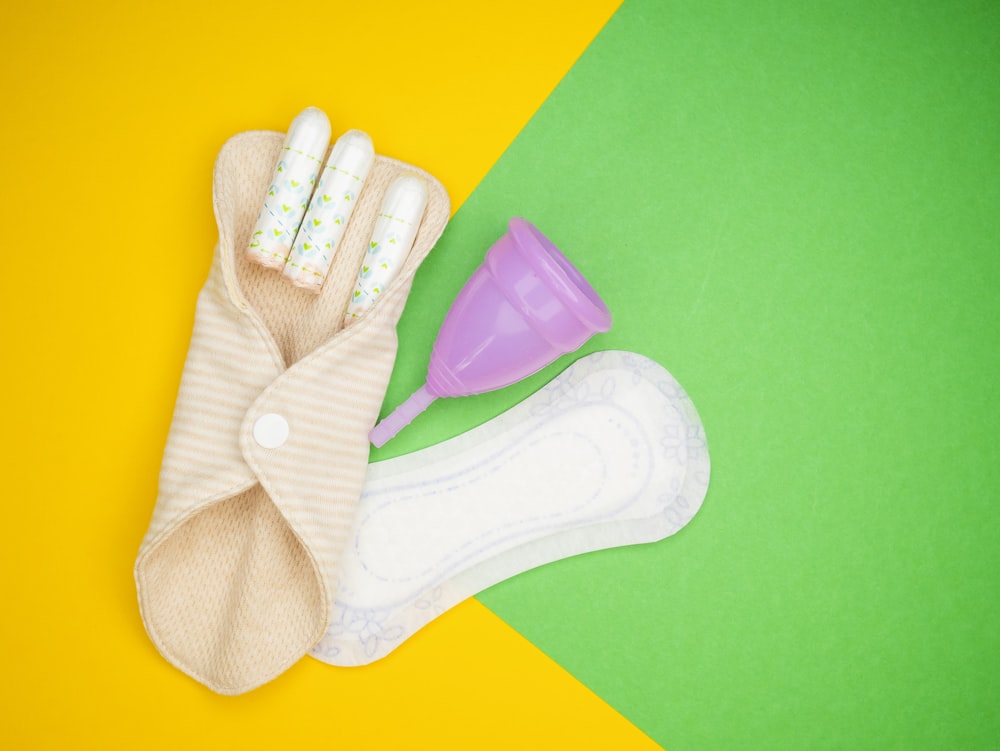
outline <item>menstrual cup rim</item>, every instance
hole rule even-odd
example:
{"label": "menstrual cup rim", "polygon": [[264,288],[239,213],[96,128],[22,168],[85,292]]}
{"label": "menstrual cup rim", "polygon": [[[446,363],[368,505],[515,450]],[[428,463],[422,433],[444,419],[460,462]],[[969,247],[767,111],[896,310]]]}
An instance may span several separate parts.
{"label": "menstrual cup rim", "polygon": [[[595,333],[607,332],[611,326],[610,310],[593,287],[580,271],[556,245],[530,221],[522,217],[513,217],[508,224],[508,230],[519,248],[524,251],[523,255],[534,270],[551,282],[550,288],[561,298],[571,312]],[[542,253],[530,252],[530,243],[536,243],[546,252]]]}

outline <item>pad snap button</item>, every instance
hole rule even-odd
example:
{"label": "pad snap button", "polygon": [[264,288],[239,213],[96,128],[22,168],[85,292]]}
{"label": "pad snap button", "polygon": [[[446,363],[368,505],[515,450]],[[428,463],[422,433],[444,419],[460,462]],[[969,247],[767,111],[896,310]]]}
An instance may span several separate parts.
{"label": "pad snap button", "polygon": [[274,413],[268,413],[258,418],[253,427],[253,435],[257,443],[264,448],[270,449],[277,448],[285,443],[289,435],[289,426],[286,420],[281,415]]}

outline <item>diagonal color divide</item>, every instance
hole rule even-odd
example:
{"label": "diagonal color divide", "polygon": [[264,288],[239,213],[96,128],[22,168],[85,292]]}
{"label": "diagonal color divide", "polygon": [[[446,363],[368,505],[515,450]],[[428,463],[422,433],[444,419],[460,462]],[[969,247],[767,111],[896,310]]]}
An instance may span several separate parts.
{"label": "diagonal color divide", "polygon": [[[130,571],[155,498],[157,473],[191,326],[195,296],[206,275],[216,237],[210,194],[212,161],[226,137],[250,128],[280,129],[307,103],[330,112],[336,129],[368,128],[381,149],[436,172],[459,205],[609,16],[617,2],[543,4],[526,0],[462,10],[411,3],[329,3],[282,11],[264,0],[210,3],[179,0],[167,9],[159,5],[18,5],[0,30],[6,53],[0,64],[14,93],[2,130],[11,148],[4,195],[26,218],[37,213],[26,195],[58,202],[50,239],[63,249],[43,271],[45,292],[21,274],[3,276],[9,361],[24,365],[7,371],[7,419],[19,428],[5,434],[9,497],[32,501],[11,505],[0,555],[14,575],[3,583],[4,599],[24,616],[5,620],[3,633],[13,645],[4,681],[8,745],[18,747],[275,748],[322,747],[389,748],[584,747],[649,748],[652,744],[636,728],[477,602],[450,615],[423,644],[369,669],[337,670],[306,659],[270,685],[232,702],[212,694],[165,663],[142,631]],[[341,60],[348,69],[329,81],[322,66]],[[278,49],[297,33],[304,33],[301,48]],[[284,64],[283,51],[309,65]]]}
{"label": "diagonal color divide", "polygon": [[[705,422],[716,473],[704,509],[688,528],[662,544],[586,555],[527,573],[487,591],[478,598],[657,741],[670,748],[988,748],[1000,731],[998,704],[1000,524],[992,506],[1000,489],[995,374],[1000,364],[1000,96],[995,39],[1000,11],[989,3],[844,3],[835,8],[788,2],[742,5],[627,0],[459,212],[417,283],[401,328],[401,359],[387,402],[395,403],[420,382],[436,327],[453,296],[512,213],[530,217],[577,263],[606,299],[616,319],[612,332],[586,347],[633,349],[660,361],[686,386]],[[437,406],[422,418],[422,441],[433,442],[484,421],[547,382],[564,363],[504,392]]]}

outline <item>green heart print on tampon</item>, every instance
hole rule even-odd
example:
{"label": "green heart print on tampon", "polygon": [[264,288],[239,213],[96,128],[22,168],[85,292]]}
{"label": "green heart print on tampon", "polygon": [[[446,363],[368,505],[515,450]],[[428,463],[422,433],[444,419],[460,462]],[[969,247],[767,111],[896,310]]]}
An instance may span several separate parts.
{"label": "green heart print on tampon", "polygon": [[411,249],[427,203],[427,186],[421,176],[406,172],[391,183],[382,202],[365,257],[359,272],[356,286],[348,304],[345,320],[345,326],[349,325],[364,314],[394,279]]}
{"label": "green heart print on tampon", "polygon": [[331,128],[326,114],[318,108],[308,107],[293,120],[283,144],[255,226],[250,237],[247,254],[250,259],[266,267],[281,270],[284,266],[307,208],[329,143]]}
{"label": "green heart print on tampon", "polygon": [[284,276],[297,286],[318,293],[321,289],[335,253],[374,161],[374,150],[370,136],[359,130],[350,130],[337,140],[324,166],[307,212],[299,229],[283,272]]}

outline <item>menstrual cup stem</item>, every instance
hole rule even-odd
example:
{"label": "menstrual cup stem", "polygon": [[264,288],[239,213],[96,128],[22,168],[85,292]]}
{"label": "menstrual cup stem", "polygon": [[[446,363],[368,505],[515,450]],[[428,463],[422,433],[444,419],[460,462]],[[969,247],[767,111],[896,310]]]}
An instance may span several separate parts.
{"label": "menstrual cup stem", "polygon": [[415,392],[389,415],[375,426],[369,433],[369,440],[375,447],[380,447],[393,438],[417,416],[425,410],[437,397],[430,393],[426,384]]}

